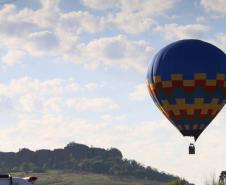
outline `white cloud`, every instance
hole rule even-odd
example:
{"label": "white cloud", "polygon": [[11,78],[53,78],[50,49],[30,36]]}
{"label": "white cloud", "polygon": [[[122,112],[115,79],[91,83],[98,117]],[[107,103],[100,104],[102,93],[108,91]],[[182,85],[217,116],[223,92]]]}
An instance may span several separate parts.
{"label": "white cloud", "polygon": [[108,17],[107,22],[108,24],[113,25],[121,30],[126,33],[134,34],[138,34],[146,31],[155,23],[154,18],[160,15],[162,15],[167,11],[172,8],[176,1],[174,0],[161,0],[163,1],[153,0],[148,1],[142,0],[126,0],[122,1],[118,0],[107,1],[99,0],[83,0],[84,5],[88,6],[88,7],[100,10],[113,9],[112,13],[107,16]]}
{"label": "white cloud", "polygon": [[113,18],[116,25],[123,31],[127,33],[136,34],[141,33],[148,30],[155,23],[154,18],[155,16],[163,14],[168,10],[173,7],[175,1],[170,1],[166,0],[162,1],[161,2],[157,0],[145,1],[139,1],[135,0],[132,2],[128,0],[129,1],[121,1],[122,3],[121,7],[121,11],[118,12],[114,18]]}
{"label": "white cloud", "polygon": [[[92,121],[87,119],[77,118],[68,118],[64,116],[58,115],[45,115],[37,118],[33,117],[29,117],[25,116],[21,117],[17,124],[12,127],[4,128],[4,130],[0,130],[2,137],[2,141],[8,141],[6,145],[2,146],[2,149],[9,151],[12,151],[12,148],[16,150],[21,147],[27,147],[35,149],[42,148],[55,147],[64,146],[67,142],[74,141],[104,147],[109,147],[116,146],[131,150],[135,146],[139,143],[143,143],[142,146],[147,142],[152,145],[155,145],[156,140],[164,141],[164,138],[161,138],[163,134],[170,132],[173,133],[174,129],[161,121],[162,122],[147,122],[136,124],[132,123],[131,125],[119,124],[116,125],[112,124],[96,123]],[[162,130],[163,128],[163,133],[155,137],[154,136],[157,130]],[[169,138],[174,137],[173,135],[170,135]],[[11,147],[16,144],[16,147],[15,147]],[[126,117],[124,114],[122,117]],[[47,143],[42,141],[48,141]],[[132,145],[128,145],[129,142]],[[150,138],[153,138],[151,141]],[[23,146],[20,144],[23,143]]]}
{"label": "white cloud", "polygon": [[3,37],[6,37],[10,39],[10,35],[12,40],[13,37],[18,37],[18,38],[25,35],[26,34],[36,30],[38,28],[35,23],[30,21],[30,17],[28,18],[25,16],[29,16],[33,11],[30,12],[26,11],[22,12],[18,12],[15,6],[11,4],[9,5],[5,5],[0,11],[0,32],[2,36],[0,39],[2,40],[0,41],[5,41],[5,38]]}
{"label": "white cloud", "polygon": [[25,55],[25,53],[23,51],[19,50],[8,50],[8,52],[2,57],[2,61],[5,65],[9,65],[9,66],[21,63],[23,58]]}
{"label": "white cloud", "polygon": [[143,84],[139,84],[135,86],[133,91],[129,94],[129,98],[132,100],[134,100],[139,101],[144,100],[149,97],[148,92],[148,88],[147,90],[146,84],[142,83]]}
{"label": "white cloud", "polygon": [[77,12],[73,12],[62,14],[60,18],[60,24],[59,22],[60,27],[57,29],[62,29],[70,32],[74,32],[73,31],[79,34],[80,33],[84,32],[93,33],[101,31],[105,28],[105,21],[103,17],[101,17],[95,16],[86,11],[85,12],[79,11]]}
{"label": "white cloud", "polygon": [[66,104],[69,108],[73,108],[77,110],[78,111],[83,111],[87,110],[94,111],[106,111],[118,108],[120,106],[111,99],[109,98],[75,98],[73,99],[69,99]]}
{"label": "white cloud", "polygon": [[196,18],[196,22],[201,23],[202,23],[206,22],[206,18],[204,16],[200,16]]}
{"label": "white cloud", "polygon": [[[18,10],[14,5],[7,5],[2,9],[0,11],[0,40],[1,46],[7,49],[9,53],[11,53],[23,50],[27,55],[34,56],[48,56],[55,57],[62,60],[82,65],[86,68],[95,69],[98,67],[103,67],[107,68],[111,66],[129,69],[130,68],[143,72],[146,67],[146,63],[153,51],[153,48],[146,42],[142,40],[133,41],[122,35],[92,39],[89,40],[84,43],[80,39],[82,34],[94,33],[102,31],[106,28],[115,24],[121,29],[126,30],[129,32],[141,32],[149,27],[152,22],[151,18],[142,18],[142,12],[148,12],[144,14],[150,15],[154,14],[155,9],[141,11],[142,7],[146,7],[145,2],[141,2],[142,6],[137,8],[134,6],[130,5],[128,15],[118,13],[116,18],[110,16],[99,16],[93,15],[86,11],[77,11],[66,13],[61,12],[58,8],[49,9],[44,7],[55,6],[56,2],[52,4],[47,2],[47,5],[42,8],[37,10],[27,9]],[[124,20],[126,17],[135,21]],[[138,12],[140,13],[133,15],[133,12]],[[8,64],[13,62],[8,59]],[[158,4],[157,1],[153,3]],[[161,8],[164,9],[165,5]]]}
{"label": "white cloud", "polygon": [[154,26],[155,21],[147,16],[147,17],[142,14],[143,13],[138,13],[134,14],[133,12],[120,12],[114,17],[109,17],[109,22],[113,24],[117,27],[122,31],[126,33],[134,34],[138,34],[147,31],[153,24]]}
{"label": "white cloud", "polygon": [[51,28],[54,22],[56,23],[57,17],[54,13],[51,13],[46,10],[41,9],[36,11],[29,9],[17,10],[14,5],[7,5],[2,9],[0,11],[0,36],[1,46],[5,46],[9,50],[13,49],[17,50],[21,49],[28,52],[28,54],[36,56],[38,54],[45,54],[49,53],[56,48],[58,43],[57,37]]}
{"label": "white cloud", "polygon": [[42,5],[43,9],[51,10],[56,9],[58,9],[58,5],[60,1],[61,0],[40,0],[40,1]]}
{"label": "white cloud", "polygon": [[91,91],[95,90],[100,86],[96,83],[89,83],[85,85],[85,87],[86,89]]}
{"label": "white cloud", "polygon": [[0,96],[0,112],[4,112],[2,113],[8,112],[12,113],[14,111],[13,108],[14,110],[13,103],[12,99],[6,96]]}
{"label": "white cloud", "polygon": [[217,34],[209,41],[218,47],[225,52],[226,52],[226,34],[222,33],[218,33],[220,34]]}
{"label": "white cloud", "polygon": [[91,8],[99,10],[111,9],[116,8],[120,6],[120,1],[116,0],[82,0],[83,4]]}
{"label": "white cloud", "polygon": [[118,115],[104,114],[105,115],[101,115],[101,119],[107,122],[112,122],[115,121],[113,122],[118,121],[126,121],[127,119],[127,115],[123,114],[122,115]]}
{"label": "white cloud", "polygon": [[167,40],[184,39],[189,39],[194,38],[199,39],[204,38],[206,33],[209,31],[209,27],[205,25],[201,24],[195,24],[179,25],[175,23],[171,24],[167,24],[163,26],[157,26],[155,30],[158,32],[162,33]]}
{"label": "white cloud", "polygon": [[42,102],[40,98],[40,97],[30,94],[25,94],[27,95],[23,95],[19,97],[18,104],[16,105],[17,107],[16,106],[18,113],[19,111],[23,112],[26,112],[31,113],[37,111],[41,111],[42,109]]}
{"label": "white cloud", "polygon": [[207,11],[211,11],[224,14],[226,13],[226,1],[222,0],[213,0],[215,1],[209,0],[201,0],[201,4]]}
{"label": "white cloud", "polygon": [[139,12],[140,14],[143,10],[143,14],[154,15],[159,14],[157,15],[161,14],[172,7],[176,1],[169,0],[165,0],[161,2],[160,2],[156,0],[144,1],[146,0],[126,0],[122,1],[118,0],[106,0],[108,1],[100,0],[82,0],[83,4],[91,8],[96,9],[104,10],[105,9],[118,9],[121,11],[125,11],[137,13]]}
{"label": "white cloud", "polygon": [[[57,49],[59,44],[57,36],[53,33],[49,31],[42,31],[38,32],[35,32],[28,35],[28,41],[26,44],[26,48],[28,52],[35,56],[40,56],[45,55],[48,51],[49,55],[57,55],[59,54],[55,53],[56,49]],[[51,52],[52,51],[54,52]]]}
{"label": "white cloud", "polygon": [[135,69],[142,72],[146,70],[146,68],[147,62],[153,52],[153,48],[150,47],[149,44],[144,41],[131,41],[127,39],[128,38],[122,35],[118,35],[120,36],[104,38],[94,40],[88,44],[85,50],[86,50],[87,66],[88,68],[92,67],[95,68],[100,65],[109,66],[118,66],[126,69],[130,68]]}
{"label": "white cloud", "polygon": [[54,98],[50,98],[44,101],[43,106],[45,110],[45,112],[49,112],[49,110],[54,111],[52,112],[62,113],[62,110],[64,106],[64,101],[63,97],[52,97]]}
{"label": "white cloud", "polygon": [[52,95],[60,95],[64,92],[64,88],[72,92],[79,90],[79,86],[78,89],[72,88],[70,88],[72,83],[76,84],[75,80],[73,82],[69,79],[70,80],[56,79],[52,79],[43,81],[27,77],[23,77],[21,78],[12,80],[7,84],[1,83],[0,86],[0,95],[3,95],[11,97],[20,95],[30,94],[46,96]]}
{"label": "white cloud", "polygon": [[87,32],[92,33],[102,30],[104,25],[102,19],[87,12],[78,11],[78,12],[63,13],[57,8],[51,8],[58,5],[56,1],[43,1],[43,8],[37,10],[27,9],[18,10],[14,5],[8,5],[4,6],[4,8],[0,10],[0,36],[1,45],[9,49],[13,48],[16,49],[22,49],[26,51],[33,56],[62,56],[61,52],[62,53],[67,52],[67,48],[73,48],[73,50],[76,50],[78,42],[79,35],[83,32]]}
{"label": "white cloud", "polygon": [[119,108],[119,105],[110,98],[106,97],[94,97],[90,98],[82,97],[80,95],[86,93],[86,96],[93,95],[93,93],[98,87],[102,88],[102,85],[91,83],[86,84],[82,85],[78,83],[72,78],[66,79],[57,79],[43,80],[43,81],[27,77],[24,77],[16,80],[11,80],[8,84],[0,83],[0,100],[2,99],[2,102],[0,101],[0,106],[7,103],[19,114],[24,113],[44,114],[49,113],[58,113],[62,111],[68,110],[79,111],[79,112],[88,110],[93,111],[103,112]]}

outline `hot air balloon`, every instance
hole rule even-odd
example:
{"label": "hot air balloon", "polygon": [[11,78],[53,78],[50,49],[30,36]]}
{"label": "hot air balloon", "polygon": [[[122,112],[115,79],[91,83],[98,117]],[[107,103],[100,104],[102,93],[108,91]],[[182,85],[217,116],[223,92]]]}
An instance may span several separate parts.
{"label": "hot air balloon", "polygon": [[[168,45],[159,51],[155,56],[153,60],[149,65],[147,75],[147,87],[152,98],[157,106],[168,119],[180,132],[184,136],[191,136],[196,141],[200,135],[223,107],[226,101],[226,55],[217,47],[204,41],[192,39],[187,39],[185,40],[180,40]],[[194,154],[195,152],[194,144],[191,142],[189,149],[189,154]]]}

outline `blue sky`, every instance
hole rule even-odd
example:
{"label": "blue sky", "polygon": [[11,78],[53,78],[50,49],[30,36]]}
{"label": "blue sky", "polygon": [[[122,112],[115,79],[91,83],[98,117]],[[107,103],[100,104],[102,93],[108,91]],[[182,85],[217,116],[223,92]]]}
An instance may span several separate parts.
{"label": "blue sky", "polygon": [[123,0],[63,0],[17,0],[8,2],[4,0],[0,7],[0,115],[1,122],[0,126],[1,144],[0,151],[16,151],[24,146],[33,149],[62,147],[72,141],[105,148],[116,147],[120,149],[126,158],[135,159],[143,164],[184,177],[197,185],[202,185],[206,180],[211,179],[214,173],[218,176],[221,170],[225,170],[226,143],[224,138],[226,126],[225,108],[197,141],[197,156],[187,156],[187,149],[190,139],[183,138],[179,133],[166,119],[155,106],[146,89],[146,73],[148,64],[158,50],[167,44],[180,39],[191,38],[198,38],[211,43],[226,51],[226,35],[225,28],[226,2],[219,0],[193,0],[189,1],[181,0]]}

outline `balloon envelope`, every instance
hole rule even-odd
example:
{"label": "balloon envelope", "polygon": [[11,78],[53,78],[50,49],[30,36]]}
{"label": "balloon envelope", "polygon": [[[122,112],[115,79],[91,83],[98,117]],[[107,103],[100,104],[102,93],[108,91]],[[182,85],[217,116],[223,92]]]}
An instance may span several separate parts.
{"label": "balloon envelope", "polygon": [[225,104],[226,94],[226,55],[217,47],[206,42],[199,40],[190,39],[188,40],[181,40],[173,43],[167,46],[158,52],[151,63],[149,65],[147,75],[147,85],[151,96],[157,106],[171,122],[181,133],[184,136],[193,136],[196,140],[203,131],[215,117]]}

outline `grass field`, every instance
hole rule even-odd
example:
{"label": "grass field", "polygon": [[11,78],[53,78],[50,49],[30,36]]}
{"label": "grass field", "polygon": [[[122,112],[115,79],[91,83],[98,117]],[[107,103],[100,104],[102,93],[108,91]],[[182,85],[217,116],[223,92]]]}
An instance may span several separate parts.
{"label": "grass field", "polygon": [[145,180],[136,179],[131,177],[125,178],[127,177],[116,177],[98,174],[93,174],[83,173],[79,174],[74,172],[59,171],[53,170],[55,171],[49,171],[45,173],[36,173],[38,174],[32,173],[15,173],[11,175],[16,176],[21,176],[21,177],[34,175],[35,176],[39,177],[38,181],[34,184],[39,185],[164,185],[164,183],[160,183],[155,181]]}

